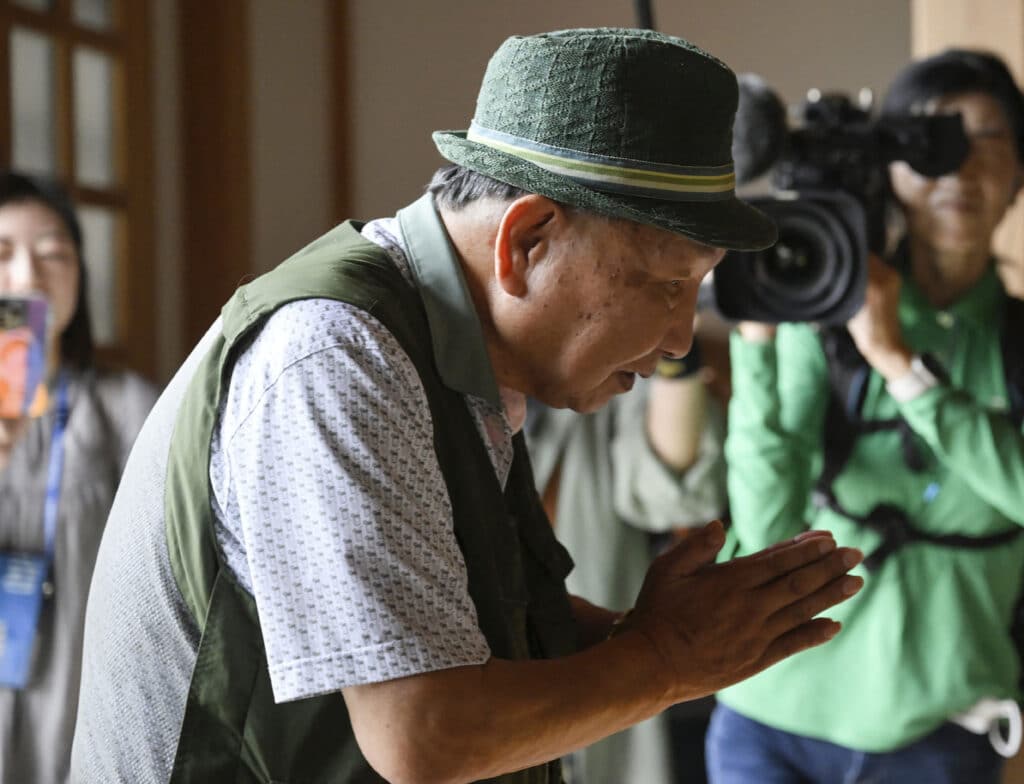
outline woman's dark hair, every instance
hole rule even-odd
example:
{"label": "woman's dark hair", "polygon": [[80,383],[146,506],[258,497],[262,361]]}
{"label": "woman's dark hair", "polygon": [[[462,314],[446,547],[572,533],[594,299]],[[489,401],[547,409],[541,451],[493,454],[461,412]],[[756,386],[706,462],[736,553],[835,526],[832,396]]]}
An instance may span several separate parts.
{"label": "woman's dark hair", "polygon": [[61,362],[80,368],[92,366],[94,349],[87,297],[87,275],[84,260],[83,242],[81,228],[70,198],[65,189],[55,181],[39,177],[33,177],[10,171],[0,172],[0,207],[11,203],[31,201],[40,203],[52,210],[61,219],[77,251],[79,278],[77,300],[71,319],[60,337]]}
{"label": "woman's dark hair", "polygon": [[473,202],[483,198],[492,198],[504,201],[510,201],[527,194],[525,191],[469,169],[457,164],[450,164],[442,167],[436,171],[426,190],[434,196],[436,203],[440,206],[453,211],[457,211]]}
{"label": "woman's dark hair", "polygon": [[912,63],[895,77],[881,106],[880,113],[882,117],[902,116],[923,113],[928,103],[937,98],[970,92],[988,94],[1000,104],[1009,122],[1020,159],[1024,162],[1024,98],[1013,77],[1002,60],[989,52],[963,49],[949,49],[941,53]]}

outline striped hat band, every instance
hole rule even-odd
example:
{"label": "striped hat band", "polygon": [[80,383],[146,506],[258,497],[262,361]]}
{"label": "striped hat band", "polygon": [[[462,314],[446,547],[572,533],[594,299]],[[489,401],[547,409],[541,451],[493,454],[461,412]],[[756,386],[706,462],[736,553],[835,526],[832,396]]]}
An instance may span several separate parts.
{"label": "striped hat band", "polygon": [[726,200],[734,197],[735,176],[732,164],[711,167],[674,165],[597,155],[553,146],[482,127],[473,121],[465,136],[468,140],[528,161],[543,169],[568,178],[594,190],[680,202]]}

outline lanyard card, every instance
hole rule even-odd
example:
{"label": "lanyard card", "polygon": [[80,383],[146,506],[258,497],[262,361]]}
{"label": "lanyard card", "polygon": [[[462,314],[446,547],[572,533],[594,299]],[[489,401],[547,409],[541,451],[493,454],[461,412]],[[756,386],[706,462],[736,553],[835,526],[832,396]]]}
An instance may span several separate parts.
{"label": "lanyard card", "polygon": [[38,627],[49,563],[49,559],[44,554],[0,553],[0,686],[23,688],[28,681],[35,638]]}
{"label": "lanyard card", "polygon": [[38,296],[2,296],[0,300],[0,418],[19,418],[25,416],[38,416],[46,410],[47,398],[45,381],[48,305],[46,300]]}

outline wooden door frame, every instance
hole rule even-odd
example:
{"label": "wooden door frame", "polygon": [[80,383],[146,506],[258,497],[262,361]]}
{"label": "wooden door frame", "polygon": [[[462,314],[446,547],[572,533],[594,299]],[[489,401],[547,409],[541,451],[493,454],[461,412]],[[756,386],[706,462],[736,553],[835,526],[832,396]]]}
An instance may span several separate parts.
{"label": "wooden door frame", "polygon": [[249,14],[248,3],[237,0],[179,0],[179,43],[181,75],[182,213],[183,232],[181,273],[183,277],[182,327],[185,346],[192,346],[206,331],[234,290],[251,273],[251,134]]}
{"label": "wooden door frame", "polygon": [[[151,15],[148,1],[116,0],[112,5],[115,24],[111,31],[96,32],[71,22],[71,0],[58,0],[50,11],[41,13],[5,2],[0,5],[0,154],[0,167],[10,168],[12,147],[11,119],[13,110],[9,69],[9,38],[12,27],[18,26],[52,36],[56,44],[55,63],[57,135],[56,141],[56,174],[79,207],[98,206],[122,212],[128,229],[117,233],[115,294],[118,334],[114,345],[96,349],[100,364],[131,368],[152,378],[156,370],[154,300],[153,143],[153,120],[151,60]],[[76,183],[72,107],[72,47],[88,46],[111,57],[116,62],[114,88],[115,168],[121,179],[110,187],[93,188]]]}

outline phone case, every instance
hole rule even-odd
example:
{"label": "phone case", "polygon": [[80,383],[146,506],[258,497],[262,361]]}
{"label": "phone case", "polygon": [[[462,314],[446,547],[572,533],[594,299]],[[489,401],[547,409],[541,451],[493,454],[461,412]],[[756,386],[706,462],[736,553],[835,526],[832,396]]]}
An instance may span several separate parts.
{"label": "phone case", "polygon": [[47,409],[46,368],[46,347],[48,302],[39,296],[2,296],[0,300],[0,418],[17,418],[40,415]]}

